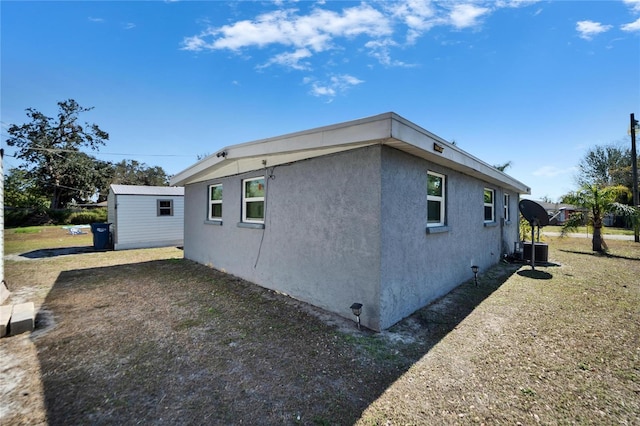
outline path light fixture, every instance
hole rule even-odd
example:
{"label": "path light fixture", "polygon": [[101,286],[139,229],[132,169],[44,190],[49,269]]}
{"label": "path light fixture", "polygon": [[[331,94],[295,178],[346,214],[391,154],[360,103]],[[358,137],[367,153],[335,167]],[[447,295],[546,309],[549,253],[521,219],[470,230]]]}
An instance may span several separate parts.
{"label": "path light fixture", "polygon": [[478,284],[477,276],[479,269],[480,268],[476,265],[472,265],[474,266],[471,266],[472,271],[474,274],[474,280],[476,287]]}
{"label": "path light fixture", "polygon": [[358,330],[360,330],[360,317],[363,304],[359,303],[353,303],[350,308],[355,316],[356,316]]}

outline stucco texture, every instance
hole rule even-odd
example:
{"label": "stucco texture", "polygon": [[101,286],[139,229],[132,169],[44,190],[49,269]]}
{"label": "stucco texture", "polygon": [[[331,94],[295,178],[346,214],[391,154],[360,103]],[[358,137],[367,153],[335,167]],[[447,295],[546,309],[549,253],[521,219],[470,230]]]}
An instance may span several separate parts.
{"label": "stucco texture", "polygon": [[[382,163],[381,256],[381,302],[380,323],[386,328],[437,298],[445,294],[472,276],[471,265],[478,265],[481,270],[499,261],[502,254],[502,238],[511,242],[504,247],[512,246],[518,237],[516,224],[503,225],[503,191],[497,187],[391,148],[383,147]],[[426,233],[426,208],[427,202],[426,177],[428,170],[445,175],[446,232]],[[483,191],[485,187],[495,190],[495,204],[496,222],[484,226]],[[517,194],[511,194],[511,198],[517,199]]]}
{"label": "stucco texture", "polygon": [[[484,268],[498,261],[502,252],[502,237],[511,247],[517,239],[517,223],[502,228],[501,223],[486,228],[483,222],[483,182],[436,165],[389,147],[375,145],[270,168],[268,164],[264,170],[188,185],[185,189],[185,257],[227,272],[352,319],[350,305],[355,302],[363,303],[362,324],[376,331],[387,328],[470,277],[472,263]],[[265,175],[266,199],[265,229],[240,228],[242,179]],[[426,173],[429,169],[446,175],[447,232],[426,234]],[[223,183],[223,210],[221,222],[207,222],[208,185]],[[502,216],[502,191],[493,187],[496,191],[496,215]],[[512,194],[512,204],[517,205],[517,194]]]}

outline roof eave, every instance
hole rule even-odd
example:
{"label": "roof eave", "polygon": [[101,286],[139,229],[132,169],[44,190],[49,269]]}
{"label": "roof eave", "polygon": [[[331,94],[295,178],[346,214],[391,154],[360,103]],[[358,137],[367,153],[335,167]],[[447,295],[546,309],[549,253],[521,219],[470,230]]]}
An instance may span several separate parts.
{"label": "roof eave", "polygon": [[437,136],[394,113],[386,113],[371,117],[286,135],[228,147],[202,160],[171,178],[170,184],[180,186],[223,177],[301,160],[376,144],[387,145],[424,159],[521,194],[529,194],[531,189],[522,183]]}

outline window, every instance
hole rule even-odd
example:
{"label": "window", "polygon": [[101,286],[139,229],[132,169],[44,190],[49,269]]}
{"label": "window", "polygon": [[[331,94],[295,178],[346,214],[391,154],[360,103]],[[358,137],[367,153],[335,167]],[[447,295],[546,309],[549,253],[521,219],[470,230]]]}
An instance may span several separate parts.
{"label": "window", "polygon": [[510,220],[510,206],[509,204],[510,198],[509,194],[504,194],[504,220],[505,222],[509,222]]}
{"label": "window", "polygon": [[484,188],[484,222],[495,222],[494,196],[495,191],[492,189]]}
{"label": "window", "polygon": [[217,184],[215,185],[209,185],[209,190],[208,219],[211,220],[222,220],[222,208],[223,188],[223,184]]}
{"label": "window", "polygon": [[445,176],[434,172],[427,172],[427,227],[438,226],[444,226],[445,222]]}
{"label": "window", "polygon": [[250,223],[264,223],[264,214],[265,188],[264,177],[260,177],[243,180],[242,204],[242,221]]}
{"label": "window", "polygon": [[157,216],[173,216],[173,200],[157,200]]}

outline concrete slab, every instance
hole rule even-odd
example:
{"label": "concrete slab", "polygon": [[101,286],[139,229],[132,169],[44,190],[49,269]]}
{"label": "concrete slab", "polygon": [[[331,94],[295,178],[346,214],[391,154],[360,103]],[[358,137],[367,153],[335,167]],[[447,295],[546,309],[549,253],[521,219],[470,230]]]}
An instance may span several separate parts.
{"label": "concrete slab", "polygon": [[2,305],[0,308],[0,337],[3,337],[7,335],[8,327],[12,312],[13,306],[11,305]]}
{"label": "concrete slab", "polygon": [[14,305],[9,326],[9,334],[12,336],[26,332],[30,332],[34,330],[35,322],[35,307],[33,302],[29,302],[25,303]]}
{"label": "concrete slab", "polygon": [[7,287],[5,282],[4,281],[0,282],[0,304],[3,303],[9,297],[10,293]]}

